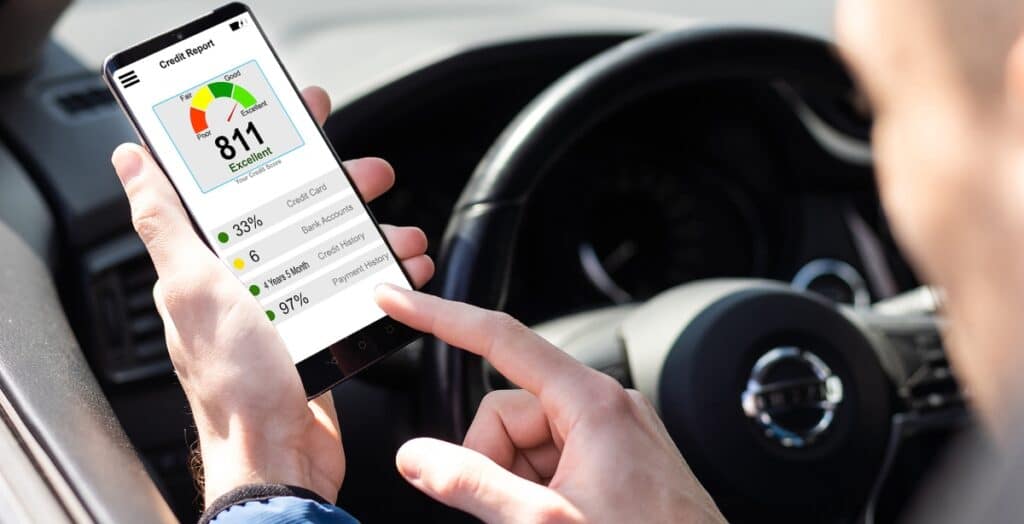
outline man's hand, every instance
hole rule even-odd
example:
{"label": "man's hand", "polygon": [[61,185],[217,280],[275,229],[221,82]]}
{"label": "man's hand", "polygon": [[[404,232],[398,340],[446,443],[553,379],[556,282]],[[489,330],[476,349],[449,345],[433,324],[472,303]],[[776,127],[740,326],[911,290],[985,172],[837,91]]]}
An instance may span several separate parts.
{"label": "man's hand", "polygon": [[405,444],[398,452],[397,468],[409,482],[432,497],[490,522],[586,521],[633,522],[639,517],[649,522],[725,522],[714,502],[695,478],[649,402],[635,390],[625,390],[611,378],[584,366],[507,315],[389,286],[378,287],[377,302],[392,318],[439,338],[452,345],[480,355],[523,390],[493,392],[485,397],[461,447],[434,439],[416,439]]}
{"label": "man's hand", "polygon": [[[208,503],[229,490],[247,483],[282,483],[311,489],[327,500],[335,500],[346,470],[336,412],[330,394],[307,403],[300,377],[279,335],[248,291],[198,237],[172,185],[145,149],[128,143],[115,150],[112,161],[130,199],[133,224],[148,249],[159,276],[153,297],[164,324],[169,354],[192,409],[198,431],[204,467],[205,499]],[[426,237],[420,229],[383,226],[387,238],[418,287],[433,275],[433,262],[425,255]],[[370,201],[388,190],[395,180],[390,165],[378,159],[360,159],[344,164],[364,197]],[[304,99],[321,125],[331,108],[327,95],[316,87],[303,90]]]}

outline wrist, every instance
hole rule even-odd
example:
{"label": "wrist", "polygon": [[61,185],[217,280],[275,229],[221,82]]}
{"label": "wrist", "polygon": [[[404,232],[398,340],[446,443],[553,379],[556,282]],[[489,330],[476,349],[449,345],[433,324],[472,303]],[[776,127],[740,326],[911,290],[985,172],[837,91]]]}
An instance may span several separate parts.
{"label": "wrist", "polygon": [[324,402],[307,404],[304,398],[278,405],[251,402],[234,392],[207,385],[198,396],[186,389],[197,430],[202,461],[203,491],[207,502],[241,485],[264,483],[282,484],[309,489],[329,501],[335,501],[344,476],[344,459],[333,404]]}
{"label": "wrist", "polygon": [[281,484],[310,489],[331,503],[336,499],[338,486],[329,479],[319,478],[316,468],[312,467],[314,458],[305,453],[301,446],[265,438],[258,433],[246,432],[237,432],[227,437],[214,436],[200,432],[200,450],[202,458],[203,488],[205,500],[209,503],[225,493],[244,485],[253,484]]}

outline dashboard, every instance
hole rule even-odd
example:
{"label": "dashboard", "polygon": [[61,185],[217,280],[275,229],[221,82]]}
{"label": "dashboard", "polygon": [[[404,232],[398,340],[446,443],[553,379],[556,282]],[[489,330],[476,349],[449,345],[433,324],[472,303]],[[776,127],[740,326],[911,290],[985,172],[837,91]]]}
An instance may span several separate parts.
{"label": "dashboard", "polygon": [[[802,283],[836,300],[852,304],[863,292],[876,301],[915,286],[917,282],[896,249],[877,201],[868,146],[869,123],[854,100],[821,99],[813,93],[797,93],[783,85],[719,82],[660,94],[638,102],[601,123],[554,160],[545,181],[534,192],[521,227],[506,310],[532,324],[575,311],[642,300],[677,284],[713,277],[750,277],[792,281],[804,269],[824,268]],[[548,38],[484,48],[427,67],[335,112],[325,126],[336,147],[350,156],[375,155],[391,160],[399,175],[395,189],[371,206],[380,220],[418,225],[426,230],[435,256],[448,218],[462,187],[489,146],[522,107],[573,64],[626,38],[622,34],[597,36]]]}
{"label": "dashboard", "polygon": [[[612,117],[579,141],[554,166],[527,213],[520,244],[509,309],[540,320],[578,310],[645,300],[668,288],[695,280],[722,277],[753,277],[791,282],[807,265],[826,260],[850,269],[861,283],[832,282],[841,276],[830,270],[802,284],[842,302],[852,303],[860,290],[878,300],[914,286],[915,280],[898,255],[877,202],[870,165],[839,158],[823,147],[794,110],[794,95],[785,86],[712,83],[650,97]],[[867,136],[867,126],[851,113],[844,123],[855,141]]]}

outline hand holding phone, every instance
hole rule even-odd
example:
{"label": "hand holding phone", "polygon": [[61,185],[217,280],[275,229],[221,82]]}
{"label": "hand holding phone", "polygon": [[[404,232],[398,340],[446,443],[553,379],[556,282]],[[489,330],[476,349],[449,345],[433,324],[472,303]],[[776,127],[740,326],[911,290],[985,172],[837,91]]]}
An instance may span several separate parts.
{"label": "hand holding phone", "polygon": [[395,176],[389,165],[375,158],[341,164],[320,129],[331,105],[322,89],[308,89],[300,97],[247,8],[234,4],[107,59],[105,79],[150,150],[132,144],[119,147],[112,159],[131,202],[133,223],[149,251],[160,278],[154,290],[155,303],[165,325],[169,354],[191,405],[200,439],[207,503],[238,485],[256,482],[289,484],[309,488],[333,502],[346,470],[336,415],[330,395],[306,401],[411,341],[419,334],[387,320],[371,298],[376,283],[387,282],[407,288],[422,285],[434,273],[423,233],[415,228],[378,227],[361,199],[371,200],[390,188]]}
{"label": "hand holding phone", "polygon": [[[238,485],[255,482],[285,483],[309,488],[333,502],[344,476],[345,464],[332,397],[326,394],[307,404],[304,390],[286,347],[255,301],[193,231],[184,208],[164,174],[145,150],[135,145],[120,146],[112,160],[130,198],[134,222],[162,278],[153,293],[167,330],[168,350],[191,404],[204,456],[205,498],[208,503]],[[426,238],[417,228],[384,227],[385,234],[415,283],[420,286],[432,276],[433,264],[425,254]],[[387,162],[376,159],[363,159],[344,163],[359,190],[369,201],[384,193],[393,184],[394,174]],[[322,90],[306,89],[303,95],[319,123],[325,118],[330,104]]]}
{"label": "hand holding phone", "polygon": [[420,334],[387,318],[373,300],[373,288],[383,282],[411,289],[411,282],[329,142],[313,118],[249,9],[235,2],[176,29],[107,58],[103,76],[186,208],[192,224],[176,224],[183,230],[193,228],[252,302],[259,303],[265,320],[281,338],[301,378],[307,397],[312,398],[416,339]]}

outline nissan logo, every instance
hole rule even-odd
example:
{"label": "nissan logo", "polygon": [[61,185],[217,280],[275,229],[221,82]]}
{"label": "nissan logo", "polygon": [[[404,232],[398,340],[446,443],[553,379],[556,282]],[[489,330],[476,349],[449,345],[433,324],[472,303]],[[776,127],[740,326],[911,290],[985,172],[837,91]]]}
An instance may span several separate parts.
{"label": "nissan logo", "polygon": [[764,431],[765,436],[788,448],[801,448],[810,445],[833,424],[836,410],[844,396],[842,382],[819,357],[812,353],[795,347],[778,347],[761,356],[754,365],[746,388],[741,397],[742,409],[747,416],[755,420]]}

